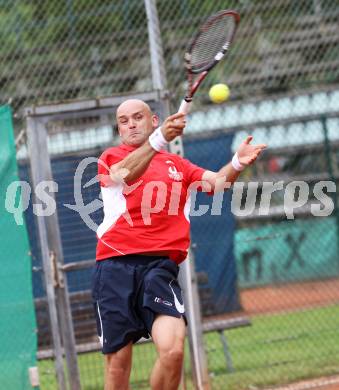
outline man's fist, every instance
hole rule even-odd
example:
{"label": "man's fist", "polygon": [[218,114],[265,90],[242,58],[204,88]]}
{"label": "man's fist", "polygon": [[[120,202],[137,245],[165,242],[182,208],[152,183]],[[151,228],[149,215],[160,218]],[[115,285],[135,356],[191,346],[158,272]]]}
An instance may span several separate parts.
{"label": "man's fist", "polygon": [[186,125],[186,121],[185,116],[183,113],[176,113],[166,118],[166,119],[162,125],[161,128],[162,133],[167,142],[171,141],[178,136],[181,136]]}

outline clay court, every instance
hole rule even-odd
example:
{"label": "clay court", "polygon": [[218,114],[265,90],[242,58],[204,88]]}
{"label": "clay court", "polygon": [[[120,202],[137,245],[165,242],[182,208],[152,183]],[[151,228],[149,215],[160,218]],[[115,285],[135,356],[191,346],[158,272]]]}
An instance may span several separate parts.
{"label": "clay court", "polygon": [[248,314],[271,313],[300,309],[305,309],[320,306],[325,306],[339,302],[339,279],[326,279],[328,280],[306,282],[283,285],[268,286],[250,289],[242,290],[240,294],[241,296],[241,302],[244,309]]}
{"label": "clay court", "polygon": [[267,389],[265,390],[307,390],[311,389],[318,390],[338,390],[339,388],[339,376],[330,376],[332,377],[324,378],[320,378],[313,380],[307,381],[303,381],[285,386],[281,387],[275,387]]}

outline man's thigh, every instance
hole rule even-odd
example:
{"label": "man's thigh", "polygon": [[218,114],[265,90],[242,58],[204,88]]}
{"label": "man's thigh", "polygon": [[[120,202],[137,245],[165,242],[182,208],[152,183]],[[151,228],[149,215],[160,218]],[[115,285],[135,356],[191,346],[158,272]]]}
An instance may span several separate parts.
{"label": "man's thigh", "polygon": [[167,351],[174,349],[179,350],[183,350],[186,331],[186,326],[183,317],[179,318],[171,316],[165,315],[157,315],[153,323],[152,330],[152,337],[158,351],[162,350]]}

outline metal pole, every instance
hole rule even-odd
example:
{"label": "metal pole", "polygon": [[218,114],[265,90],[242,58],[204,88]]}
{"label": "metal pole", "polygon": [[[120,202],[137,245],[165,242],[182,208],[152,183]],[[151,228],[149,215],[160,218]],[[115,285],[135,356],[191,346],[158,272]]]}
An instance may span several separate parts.
{"label": "metal pole", "polygon": [[166,72],[164,63],[164,59],[161,41],[161,35],[160,31],[158,15],[155,0],[145,0],[145,4],[147,19],[149,41],[151,64],[152,74],[153,88],[157,90],[165,90],[167,85],[166,76]]}
{"label": "metal pole", "polygon": [[[81,390],[79,370],[77,360],[77,355],[75,345],[75,339],[69,298],[67,284],[67,280],[63,275],[62,266],[64,262],[63,253],[58,218],[57,214],[55,211],[52,215],[44,217],[49,248],[53,259],[52,270],[57,279],[54,282],[56,299],[58,306],[58,312],[61,328],[63,345],[66,357],[68,373],[68,380],[71,390]],[[47,137],[46,128],[44,124],[41,120],[35,119],[34,131],[30,132],[31,144],[36,146],[36,164],[39,165],[40,176],[40,180],[52,181],[53,177],[47,145]],[[49,196],[54,197],[53,192]]]}
{"label": "metal pole", "polygon": [[205,353],[203,342],[203,335],[201,317],[200,302],[198,293],[197,280],[196,276],[193,251],[190,248],[188,256],[181,266],[181,279],[183,287],[185,299],[185,304],[188,323],[189,339],[190,350],[192,365],[192,370],[194,378],[195,387],[200,390],[206,390],[210,389],[208,370]]}
{"label": "metal pole", "polygon": [[[43,273],[45,284],[48,306],[49,315],[55,358],[55,366],[59,390],[66,390],[65,373],[64,374],[63,358],[60,334],[59,322],[57,313],[55,292],[54,289],[52,265],[51,262],[47,237],[46,227],[44,218],[37,216],[38,232],[40,242],[42,258]],[[39,159],[39,139],[36,135],[35,123],[29,116],[27,119],[27,138],[31,169],[31,175],[33,187],[36,188],[37,184],[43,180],[42,165]]]}
{"label": "metal pole", "polygon": [[[197,389],[210,389],[208,372],[203,344],[203,337],[198,293],[196,283],[196,279],[194,266],[194,262],[190,255],[191,250],[186,259],[182,264],[180,268],[180,283],[183,288],[188,321],[188,334],[191,356],[191,363],[194,383]],[[166,75],[159,22],[155,0],[144,0],[146,10],[148,25],[149,40],[152,72],[153,88],[158,90],[165,91],[167,87]],[[184,155],[183,145],[181,137],[177,137],[169,146],[169,151],[182,156]],[[169,115],[169,102],[167,97],[162,99],[163,113],[165,117]]]}
{"label": "metal pole", "polygon": [[[330,142],[328,134],[327,119],[323,116],[321,119],[324,135],[324,141],[326,160],[327,167],[329,174],[331,182],[332,181],[336,184],[336,179],[334,173],[333,160],[332,162],[331,154],[332,154]],[[336,192],[334,192],[333,195],[334,207],[334,211],[336,220],[337,234],[337,249],[338,261],[339,259],[339,213],[338,196]]]}
{"label": "metal pole", "polygon": [[[161,38],[161,34],[158,15],[155,0],[144,0],[146,9],[148,29],[149,42],[151,62],[152,80],[154,89],[166,92],[167,86],[166,71]],[[181,137],[178,137],[170,143],[170,151],[175,154],[183,155],[183,146]],[[168,97],[162,99],[163,113],[165,118],[170,114]]]}

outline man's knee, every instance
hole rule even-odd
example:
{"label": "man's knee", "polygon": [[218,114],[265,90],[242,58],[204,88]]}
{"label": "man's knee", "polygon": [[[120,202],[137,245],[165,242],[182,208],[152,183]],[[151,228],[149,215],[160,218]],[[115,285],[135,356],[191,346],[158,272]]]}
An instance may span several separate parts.
{"label": "man's knee", "polygon": [[106,355],[106,368],[108,376],[118,381],[125,380],[129,373],[129,360],[127,356],[119,356],[116,354],[110,354]]}
{"label": "man's knee", "polygon": [[123,366],[118,366],[111,364],[109,364],[107,368],[108,374],[111,377],[118,379],[124,379],[124,378],[126,375],[126,368],[122,367]]}
{"label": "man's knee", "polygon": [[184,354],[183,348],[171,348],[167,350],[160,350],[159,357],[161,362],[163,366],[167,367],[168,369],[175,368],[182,365]]}

